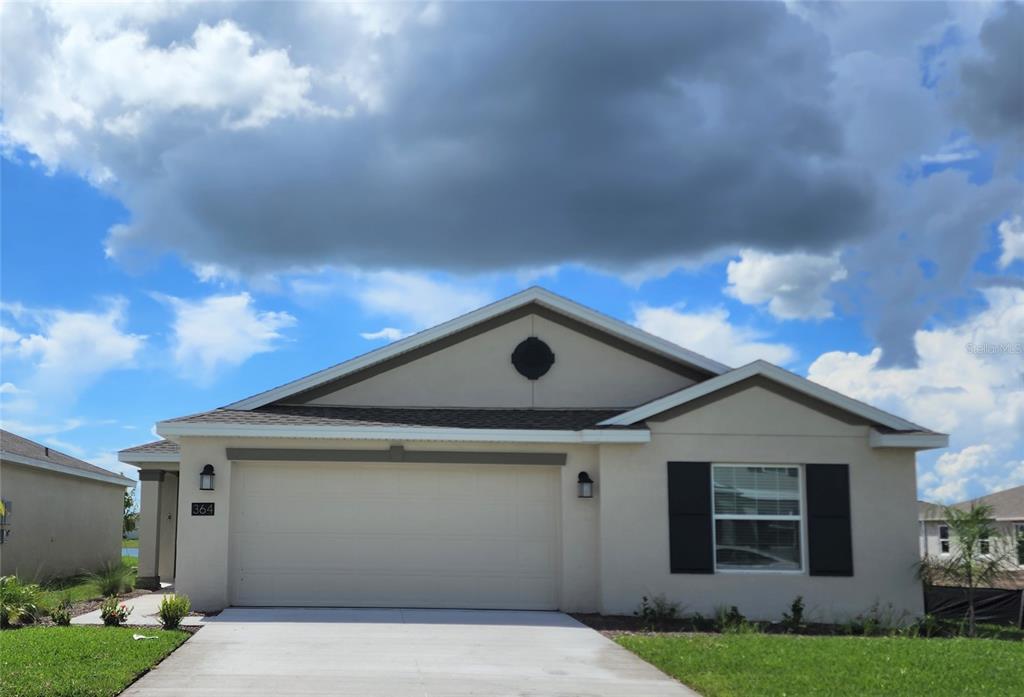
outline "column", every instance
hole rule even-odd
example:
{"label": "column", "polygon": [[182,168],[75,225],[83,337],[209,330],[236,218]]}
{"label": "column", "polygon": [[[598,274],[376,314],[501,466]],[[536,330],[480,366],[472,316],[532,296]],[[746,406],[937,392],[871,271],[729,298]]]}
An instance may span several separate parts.
{"label": "column", "polygon": [[161,496],[165,472],[161,470],[139,470],[141,494],[139,527],[139,566],[136,587],[144,589],[156,590],[160,589],[159,561],[160,563]]}

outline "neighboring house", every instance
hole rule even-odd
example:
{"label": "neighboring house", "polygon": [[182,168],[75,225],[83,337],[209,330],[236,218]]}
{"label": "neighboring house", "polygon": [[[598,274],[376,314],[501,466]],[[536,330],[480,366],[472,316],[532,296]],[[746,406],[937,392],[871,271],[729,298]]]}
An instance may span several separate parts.
{"label": "neighboring house", "polygon": [[922,611],[921,587],[916,580],[915,451],[946,446],[948,438],[761,361],[733,369],[544,290],[533,288],[349,361],[215,410],[159,422],[156,430],[165,440],[121,451],[120,459],[141,468],[140,576],[151,585],[173,573],[176,588],[203,610],[237,606],[399,606],[538,609],[629,614],[645,596],[663,595],[707,615],[718,605],[736,605],[751,618],[778,617],[799,594],[819,616],[848,616],[881,602],[915,614]]}
{"label": "neighboring house", "polygon": [[[1020,486],[955,504],[950,507],[968,511],[972,506],[987,505],[992,507],[992,516],[995,520],[998,534],[1005,539],[1017,540],[1015,560],[1018,568],[1010,571],[1006,578],[997,585],[1015,588],[1024,588],[1024,486]],[[919,544],[921,555],[940,556],[948,554],[955,543],[945,519],[945,509],[942,505],[918,500],[920,540]]]}
{"label": "neighboring house", "polygon": [[121,555],[124,489],[136,485],[132,480],[6,431],[0,431],[0,496],[7,514],[0,519],[0,575],[14,574],[31,579],[43,579],[95,570],[107,562],[118,562]]}

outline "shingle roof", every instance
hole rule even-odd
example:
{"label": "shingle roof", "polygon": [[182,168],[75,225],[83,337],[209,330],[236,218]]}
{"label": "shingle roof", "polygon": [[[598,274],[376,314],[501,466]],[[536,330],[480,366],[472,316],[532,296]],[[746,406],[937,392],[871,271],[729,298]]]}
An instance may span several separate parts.
{"label": "shingle roof", "polygon": [[148,443],[121,450],[120,453],[144,454],[178,454],[180,451],[178,444],[172,441],[162,439],[161,440]]}
{"label": "shingle roof", "polygon": [[28,458],[78,470],[87,473],[123,478],[126,483],[133,485],[134,481],[120,474],[94,465],[5,430],[0,430],[0,456],[8,454]]}
{"label": "shingle roof", "polygon": [[944,507],[940,504],[926,501],[918,500],[918,516],[919,520],[940,520],[944,519]]}
{"label": "shingle roof", "polygon": [[[252,410],[220,409],[168,420],[172,422],[259,425],[306,426],[314,425],[333,426],[384,426],[460,428],[476,429],[578,430],[596,428],[599,422],[621,413],[621,410],[597,409],[488,409],[466,408],[408,408],[329,406],[289,406],[270,405]],[[642,423],[629,428],[646,428]]]}
{"label": "shingle roof", "polygon": [[[1024,485],[953,504],[949,507],[968,511],[972,506],[987,505],[992,507],[992,516],[997,519],[1010,520],[1024,520]],[[924,503],[919,501],[919,519],[926,520],[944,520],[943,506],[936,504],[929,504],[933,507],[927,510],[920,505]]]}

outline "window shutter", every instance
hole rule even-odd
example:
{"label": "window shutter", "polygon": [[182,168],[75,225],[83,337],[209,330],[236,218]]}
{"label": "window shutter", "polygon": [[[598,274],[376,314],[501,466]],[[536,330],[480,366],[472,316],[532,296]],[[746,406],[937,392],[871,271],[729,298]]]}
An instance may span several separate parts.
{"label": "window shutter", "polygon": [[806,469],[806,485],[809,573],[813,576],[853,576],[852,540],[850,510],[849,466],[845,464],[807,464]]}
{"label": "window shutter", "polygon": [[670,573],[713,573],[711,478],[711,463],[668,462],[668,490],[670,565]]}

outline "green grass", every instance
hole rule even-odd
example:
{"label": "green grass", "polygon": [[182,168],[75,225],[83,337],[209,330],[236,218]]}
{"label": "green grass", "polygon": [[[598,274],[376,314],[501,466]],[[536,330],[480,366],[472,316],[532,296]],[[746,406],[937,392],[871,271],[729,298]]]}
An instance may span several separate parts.
{"label": "green grass", "polygon": [[133,567],[137,572],[139,562],[138,557],[123,555],[122,558],[123,562],[128,565]]}
{"label": "green grass", "polygon": [[[86,578],[84,574],[79,576],[60,579],[50,581],[43,585],[43,592],[41,598],[42,606],[47,609],[55,608],[62,599],[66,598],[72,603],[101,598],[102,596],[96,584]],[[134,557],[122,556],[123,561],[137,570],[138,564],[138,559]]]}
{"label": "green grass", "polygon": [[924,639],[802,636],[738,634],[671,636],[624,635],[616,638],[618,643],[707,697],[809,696],[832,697],[879,695],[894,696],[961,697],[969,695],[1024,695],[1024,645],[1016,642],[981,639]]}
{"label": "green grass", "polygon": [[138,548],[139,544],[139,539],[124,539],[122,542],[122,548]]}
{"label": "green grass", "polygon": [[0,632],[0,697],[111,697],[118,694],[139,675],[154,665],[181,644],[189,635],[184,632],[147,629],[141,633],[158,639],[134,641],[131,636],[139,629],[83,626],[69,627],[34,627]]}

